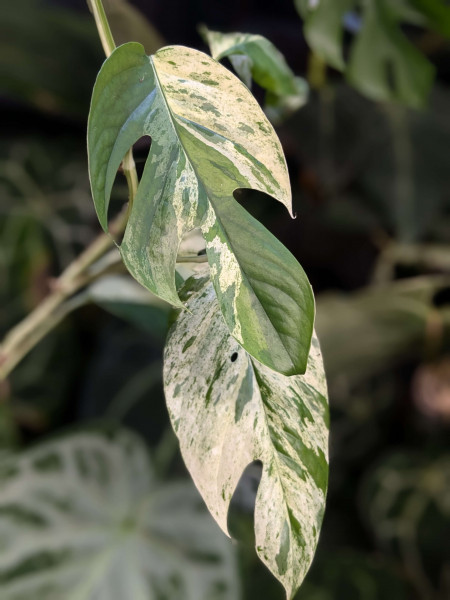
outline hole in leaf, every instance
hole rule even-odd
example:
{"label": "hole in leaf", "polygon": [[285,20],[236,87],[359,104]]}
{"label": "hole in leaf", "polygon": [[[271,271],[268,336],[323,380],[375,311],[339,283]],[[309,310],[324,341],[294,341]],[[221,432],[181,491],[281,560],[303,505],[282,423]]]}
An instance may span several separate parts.
{"label": "hole in leaf", "polygon": [[254,461],[245,468],[236,488],[231,500],[228,515],[228,528],[232,537],[250,545],[254,545],[254,513],[256,497],[262,474],[262,461]]}
{"label": "hole in leaf", "polygon": [[235,362],[236,361],[238,357],[238,353],[236,352],[232,353],[232,354],[230,358],[231,362]]}
{"label": "hole in leaf", "polygon": [[445,306],[450,305],[450,287],[445,287],[436,291],[432,298],[432,302],[435,307],[441,307]]}
{"label": "hole in leaf", "polygon": [[249,213],[256,219],[262,223],[268,230],[273,232],[273,226],[275,222],[288,218],[286,208],[280,202],[274,201],[273,197],[265,193],[258,190],[243,188],[238,188],[233,192],[233,196],[238,203]]}
{"label": "hole in leaf", "polygon": [[[129,195],[127,181],[121,164],[116,174],[111,192],[110,202],[108,209],[108,223],[110,224],[126,205],[129,200]],[[150,150],[151,140],[149,136],[142,136],[133,146],[133,153],[138,179],[140,181],[148,155]]]}

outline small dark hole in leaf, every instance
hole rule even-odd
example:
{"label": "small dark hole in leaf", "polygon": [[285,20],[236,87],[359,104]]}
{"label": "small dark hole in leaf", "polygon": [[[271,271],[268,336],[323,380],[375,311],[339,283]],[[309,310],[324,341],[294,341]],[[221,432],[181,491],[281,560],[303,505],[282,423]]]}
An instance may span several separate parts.
{"label": "small dark hole in leaf", "polygon": [[442,307],[448,305],[450,305],[450,287],[445,287],[436,291],[432,299],[433,305],[436,307]]}
{"label": "small dark hole in leaf", "polygon": [[236,352],[234,352],[231,356],[230,358],[231,362],[235,362],[236,361],[238,357],[238,353]]}
{"label": "small dark hole in leaf", "polygon": [[[121,163],[116,174],[111,192],[110,202],[108,210],[108,222],[111,223],[114,219],[128,203],[129,193],[126,179]],[[133,147],[133,156],[138,177],[140,181],[150,150],[151,140],[150,136],[144,135],[136,141]],[[122,240],[118,239],[119,245]]]}

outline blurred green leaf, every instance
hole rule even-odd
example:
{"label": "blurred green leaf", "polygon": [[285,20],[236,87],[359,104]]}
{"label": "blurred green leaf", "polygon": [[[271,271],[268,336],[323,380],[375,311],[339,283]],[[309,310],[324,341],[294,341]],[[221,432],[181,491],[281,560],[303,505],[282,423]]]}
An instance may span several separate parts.
{"label": "blurred green leaf", "polygon": [[449,539],[450,531],[450,455],[446,451],[438,453],[435,451],[427,456],[425,452],[417,453],[404,451],[392,454],[382,460],[364,479],[360,501],[361,514],[367,521],[380,547],[399,556],[408,575],[421,597],[432,596],[445,597],[446,583],[444,575],[450,565],[450,547],[443,548],[443,542]]}
{"label": "blurred green leaf", "polygon": [[[431,6],[425,6],[426,1],[419,0],[412,5],[402,0],[371,0],[361,3],[356,0],[321,0],[309,3],[296,0],[296,6],[305,21],[304,31],[308,42],[313,50],[332,66],[340,70],[345,70],[347,78],[358,90],[375,100],[399,102],[415,108],[425,107],[434,77],[434,68],[428,60],[408,39],[401,30],[401,24],[405,22],[446,30],[448,21],[447,9],[442,6],[436,7],[437,1]],[[347,68],[343,56],[343,40],[344,18],[351,10],[359,8],[361,4],[361,26],[357,32],[351,48]],[[444,19],[443,23],[438,23],[437,15]]]}
{"label": "blurred green leaf", "polygon": [[[448,287],[449,279],[445,277],[426,277],[370,288],[352,295],[332,294],[319,296],[317,303],[317,314],[316,327],[321,344],[328,378],[332,381],[344,377],[350,386],[381,372],[408,361],[421,359],[426,353],[428,343],[432,343],[427,337],[429,320],[436,312],[433,302],[433,297],[439,289]],[[443,307],[438,316],[443,327],[443,343],[447,342],[450,331],[450,311]]]}
{"label": "blurred green leaf", "polygon": [[365,7],[362,27],[353,45],[347,72],[348,80],[360,91],[375,100],[395,100],[416,108],[424,107],[434,79],[434,68],[421,52],[414,47],[400,30],[386,0],[371,0]]}
{"label": "blurred green leaf", "polygon": [[202,506],[201,501],[191,484],[184,483],[161,485],[155,480],[144,444],[137,436],[125,430],[97,431],[91,430],[74,433],[36,447],[19,455],[6,458],[0,466],[1,479],[0,514],[0,591],[2,600],[29,600],[31,596],[44,600],[93,600],[101,597],[116,600],[145,598],[191,600],[237,600],[240,594],[231,544],[217,528]]}
{"label": "blurred green leaf", "polygon": [[[343,21],[344,15],[354,6],[354,0],[321,0],[308,16],[305,23],[304,32],[306,39],[310,45],[325,61],[336,69],[343,70],[345,66],[342,47],[343,41]],[[300,0],[296,0],[297,7]]]}

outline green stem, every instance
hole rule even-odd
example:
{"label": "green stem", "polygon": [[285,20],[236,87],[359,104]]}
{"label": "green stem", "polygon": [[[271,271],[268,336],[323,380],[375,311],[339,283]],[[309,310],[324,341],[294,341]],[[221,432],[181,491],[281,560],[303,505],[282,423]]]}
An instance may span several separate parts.
{"label": "green stem", "polygon": [[[90,8],[95,20],[98,32],[106,57],[109,57],[116,47],[106,14],[101,0],[87,0]],[[132,149],[130,149],[125,156],[122,162],[123,171],[127,181],[129,192],[129,204],[128,213],[129,215],[138,185],[138,179]]]}
{"label": "green stem", "polygon": [[28,315],[21,322],[8,332],[0,346],[0,381],[6,378],[9,374],[28,352],[70,312],[64,305],[65,301],[80,289],[85,286],[89,279],[89,268],[110,249],[117,237],[123,232],[126,222],[126,215],[124,211],[111,223],[110,234],[102,234],[76,259],[69,266],[53,283],[51,293]]}
{"label": "green stem", "polygon": [[107,18],[103,5],[101,0],[87,0],[90,8],[95,20],[98,32],[106,57],[109,57],[116,47],[114,40]]}

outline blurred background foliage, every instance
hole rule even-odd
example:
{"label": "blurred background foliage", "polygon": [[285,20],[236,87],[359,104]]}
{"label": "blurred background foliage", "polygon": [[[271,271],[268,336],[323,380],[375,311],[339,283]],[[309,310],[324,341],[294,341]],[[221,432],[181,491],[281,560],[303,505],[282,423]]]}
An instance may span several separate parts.
{"label": "blurred background foliage", "polygon": [[[196,29],[200,22],[217,31],[238,31],[265,35],[282,51],[295,74],[304,77],[311,86],[307,104],[277,127],[286,153],[298,219],[291,221],[282,209],[259,194],[242,190],[238,199],[291,249],[308,273],[317,296],[317,327],[328,375],[331,412],[331,478],[327,510],[317,555],[297,598],[301,600],[359,600],[396,599],[444,600],[450,597],[450,115],[450,46],[446,39],[450,25],[438,1],[397,2],[395,40],[400,34],[436,75],[423,109],[408,108],[408,86],[400,94],[401,103],[375,101],[360,93],[367,90],[323,63],[331,58],[310,51],[307,41],[315,48],[314,24],[304,28],[291,0],[275,2],[199,0],[135,1],[105,1],[117,42],[138,39],[150,53],[167,42],[207,49]],[[86,122],[92,85],[103,58],[94,23],[83,0],[18,0],[3,5],[0,20],[0,92],[3,122],[0,149],[0,328],[3,335],[41,301],[52,287],[52,281],[99,232],[89,190],[85,143]],[[156,469],[167,479],[186,475],[165,410],[161,379],[162,351],[169,315],[168,309],[142,293],[114,261],[113,273],[91,285],[73,300],[75,310],[23,360],[7,381],[0,384],[0,457],[66,428],[100,419],[123,423],[143,436],[154,455]],[[256,558],[252,545],[251,501],[259,480],[256,468],[236,496],[230,520],[234,533],[244,541],[238,547],[245,600],[283,598],[282,590]],[[352,1],[346,5],[346,28],[338,34],[345,61],[361,26],[361,13]],[[375,32],[362,51],[367,77],[377,60],[376,49],[383,32]],[[117,208],[126,201],[126,184],[119,177],[114,192]],[[139,169],[149,148],[139,143],[134,151]],[[420,7],[428,13],[427,21],[416,19]],[[309,3],[296,3],[305,18]],[[346,69],[335,56],[333,67]],[[256,85],[253,92],[262,100],[262,90]]]}

